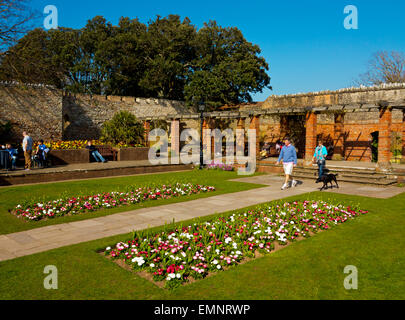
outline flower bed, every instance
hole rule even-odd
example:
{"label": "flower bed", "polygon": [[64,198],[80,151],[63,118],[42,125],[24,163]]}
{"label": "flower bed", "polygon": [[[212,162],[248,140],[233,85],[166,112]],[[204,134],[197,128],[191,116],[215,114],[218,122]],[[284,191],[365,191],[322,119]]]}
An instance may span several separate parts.
{"label": "flower bed", "polygon": [[217,162],[219,163],[213,161],[212,163],[207,165],[207,169],[210,170],[215,170],[230,171],[234,171],[234,167],[232,165],[221,163]]}
{"label": "flower bed", "polygon": [[140,188],[134,189],[128,192],[114,192],[102,193],[94,195],[65,198],[43,203],[36,203],[36,202],[19,205],[11,212],[16,216],[31,221],[36,221],[48,218],[53,218],[68,215],[74,215],[103,209],[107,209],[125,205],[134,204],[151,200],[168,199],[174,197],[186,196],[203,192],[210,192],[215,191],[215,187],[190,184],[178,184],[172,185],[164,185],[152,188]]}
{"label": "flower bed", "polygon": [[[110,143],[105,143],[99,140],[75,140],[73,141],[52,141],[44,142],[44,144],[52,150],[76,150],[85,149],[88,143],[88,141],[92,141],[92,144],[98,146],[106,145],[110,145]],[[118,143],[120,144],[114,145],[114,147],[121,148],[140,147],[144,147],[141,145],[131,145],[123,143]],[[38,145],[38,142],[37,141],[34,145],[34,146],[35,151]]]}
{"label": "flower bed", "polygon": [[106,248],[104,252],[106,256],[118,262],[123,261],[136,272],[147,272],[153,275],[153,281],[165,281],[165,288],[174,288],[193,279],[201,279],[214,272],[221,271],[230,266],[236,265],[248,258],[254,258],[257,253],[265,254],[270,252],[280,245],[286,245],[291,242],[307,237],[316,232],[329,229],[333,226],[347,221],[368,212],[339,205],[331,205],[325,202],[305,201],[263,207],[258,209],[225,217],[220,217],[213,221],[178,228],[173,231],[149,235],[144,232],[134,232],[133,240],[118,243],[113,247]]}

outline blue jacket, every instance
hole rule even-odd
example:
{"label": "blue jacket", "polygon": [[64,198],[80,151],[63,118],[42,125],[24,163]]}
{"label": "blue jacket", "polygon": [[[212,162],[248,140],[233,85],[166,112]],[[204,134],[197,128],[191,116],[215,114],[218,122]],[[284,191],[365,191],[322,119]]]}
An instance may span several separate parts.
{"label": "blue jacket", "polygon": [[290,144],[289,146],[284,146],[281,151],[280,154],[278,161],[279,163],[282,159],[284,163],[289,163],[293,162],[296,166],[297,162],[297,157],[296,150],[294,146]]}
{"label": "blue jacket", "polygon": [[321,146],[323,147],[321,149],[318,145],[315,150],[314,157],[318,160],[326,160],[326,157],[328,154],[327,150],[325,146]]}
{"label": "blue jacket", "polygon": [[10,148],[12,149],[6,149],[9,153],[11,157],[15,156],[19,153],[18,152],[16,149]]}

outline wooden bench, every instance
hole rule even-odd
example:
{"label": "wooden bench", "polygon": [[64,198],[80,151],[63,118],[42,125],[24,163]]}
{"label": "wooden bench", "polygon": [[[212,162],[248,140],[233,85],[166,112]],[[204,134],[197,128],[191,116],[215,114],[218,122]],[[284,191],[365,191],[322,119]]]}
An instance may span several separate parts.
{"label": "wooden bench", "polygon": [[104,158],[108,160],[117,161],[117,150],[108,145],[97,145],[99,146],[95,146],[103,157]]}

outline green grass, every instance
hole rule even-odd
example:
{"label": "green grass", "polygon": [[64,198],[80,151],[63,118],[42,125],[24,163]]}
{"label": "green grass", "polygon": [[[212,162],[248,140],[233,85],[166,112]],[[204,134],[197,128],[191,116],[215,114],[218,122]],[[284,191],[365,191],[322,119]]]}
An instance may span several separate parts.
{"label": "green grass", "polygon": [[[147,175],[88,180],[24,186],[0,188],[0,234],[7,234],[55,224],[65,223],[93,218],[136,209],[194,200],[199,198],[210,197],[226,193],[230,193],[262,187],[262,185],[228,181],[230,179],[235,179],[241,177],[235,172],[228,172],[216,170],[208,171],[202,171],[194,170],[192,171]],[[67,216],[41,221],[33,222],[20,219],[12,215],[8,210],[12,209],[23,201],[32,199],[44,201],[54,199],[64,195],[74,196],[83,194],[86,195],[100,192],[125,190],[129,185],[140,186],[145,186],[172,183],[181,182],[215,186],[217,191],[208,193],[155,201],[149,201],[138,204],[123,206],[111,209],[106,209],[79,215],[71,216]]]}
{"label": "green grass", "polygon": [[[0,299],[214,299],[394,299],[405,299],[405,236],[405,193],[387,200],[346,195],[316,192],[290,198],[287,200],[321,199],[335,203],[358,204],[364,209],[371,210],[368,214],[302,241],[259,259],[254,260],[208,278],[171,291],[164,290],[128,271],[99,255],[96,251],[107,246],[130,237],[130,235],[117,236],[53,250],[0,263]],[[58,268],[59,280],[59,289],[48,291],[43,288],[43,270],[46,265],[54,265]],[[359,269],[359,290],[344,290],[343,282],[346,276],[343,272],[345,265],[354,265]]]}

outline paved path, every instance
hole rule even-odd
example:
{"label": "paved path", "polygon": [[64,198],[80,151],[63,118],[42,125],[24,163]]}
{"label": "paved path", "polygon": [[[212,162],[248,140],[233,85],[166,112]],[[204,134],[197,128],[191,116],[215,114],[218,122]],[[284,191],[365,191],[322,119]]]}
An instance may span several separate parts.
{"label": "paved path", "polygon": [[[0,261],[12,259],[65,246],[126,233],[136,230],[140,230],[150,227],[160,226],[173,221],[173,218],[177,222],[242,208],[295,195],[316,191],[318,186],[312,181],[306,181],[295,188],[284,191],[280,190],[282,178],[275,175],[265,175],[261,176],[236,179],[238,181],[268,185],[267,187],[240,192],[209,197],[185,202],[140,209],[87,220],[51,226],[0,236]],[[352,194],[384,198],[393,196],[405,191],[405,189],[396,187],[382,188],[343,183],[340,190],[333,188],[333,192]]]}

